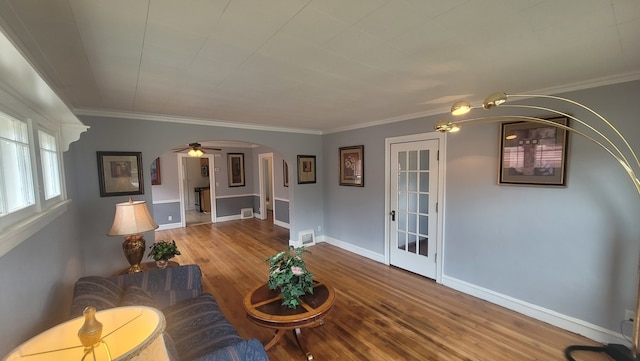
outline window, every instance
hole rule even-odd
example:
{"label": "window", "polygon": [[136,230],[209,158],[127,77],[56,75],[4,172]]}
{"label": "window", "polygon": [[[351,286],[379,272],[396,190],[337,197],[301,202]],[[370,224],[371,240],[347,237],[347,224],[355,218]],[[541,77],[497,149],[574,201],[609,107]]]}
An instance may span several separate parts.
{"label": "window", "polygon": [[35,204],[34,190],[30,151],[29,148],[29,137],[28,124],[0,112],[0,216],[16,212],[29,206]]}
{"label": "window", "polygon": [[41,130],[38,131],[38,136],[40,147],[41,164],[43,177],[45,201],[61,195],[61,180],[56,141],[55,137]]}

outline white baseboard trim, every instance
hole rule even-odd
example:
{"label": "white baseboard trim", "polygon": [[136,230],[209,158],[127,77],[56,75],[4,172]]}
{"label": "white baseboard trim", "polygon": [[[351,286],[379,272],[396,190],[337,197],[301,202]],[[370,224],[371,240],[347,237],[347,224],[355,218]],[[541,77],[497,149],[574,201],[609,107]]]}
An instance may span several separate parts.
{"label": "white baseboard trim", "polygon": [[289,224],[278,220],[274,220],[274,224],[281,227],[288,229],[290,229],[290,225]]}
{"label": "white baseboard trim", "polygon": [[[506,308],[560,328],[583,336],[598,342],[605,343],[615,343],[630,346],[630,344],[621,334],[587,322],[517,299],[443,274],[442,281],[443,285],[464,293]],[[385,263],[384,255],[379,254],[371,251],[330,237],[325,235],[316,236],[316,242],[325,242],[348,251],[381,263]],[[290,241],[290,244],[296,242]]]}
{"label": "white baseboard trim", "polygon": [[348,251],[383,264],[385,262],[385,258],[383,254],[379,254],[363,248],[335,239],[325,235],[321,235],[316,237],[316,243],[321,242],[325,242]]}
{"label": "white baseboard trim", "polygon": [[216,223],[219,222],[223,222],[235,220],[240,220],[242,215],[238,214],[237,215],[233,215],[220,217],[216,217]]}
{"label": "white baseboard trim", "polygon": [[181,223],[167,223],[169,224],[165,224],[159,225],[159,226],[156,230],[158,231],[172,229],[179,228],[183,227]]}
{"label": "white baseboard trim", "polygon": [[587,322],[514,298],[449,276],[443,275],[442,284],[446,286],[464,293],[487,301],[552,325],[568,331],[576,333],[601,343],[621,343],[629,346],[630,344],[621,334]]}

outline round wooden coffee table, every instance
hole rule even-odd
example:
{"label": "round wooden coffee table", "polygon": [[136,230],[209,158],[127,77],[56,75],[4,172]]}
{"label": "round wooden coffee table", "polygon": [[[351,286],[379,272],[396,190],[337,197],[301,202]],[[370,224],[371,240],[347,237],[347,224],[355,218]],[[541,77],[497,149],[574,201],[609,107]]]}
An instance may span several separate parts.
{"label": "round wooden coffee table", "polygon": [[251,321],[259,325],[276,330],[275,337],[264,347],[267,351],[281,339],[286,331],[292,330],[299,347],[304,353],[309,361],[313,360],[313,356],[305,347],[301,339],[301,329],[323,325],[323,319],[335,304],[335,292],[333,287],[316,280],[313,294],[305,295],[300,298],[301,304],[295,310],[282,305],[282,298],[279,290],[269,290],[267,283],[250,292],[244,299],[244,307],[248,317]]}

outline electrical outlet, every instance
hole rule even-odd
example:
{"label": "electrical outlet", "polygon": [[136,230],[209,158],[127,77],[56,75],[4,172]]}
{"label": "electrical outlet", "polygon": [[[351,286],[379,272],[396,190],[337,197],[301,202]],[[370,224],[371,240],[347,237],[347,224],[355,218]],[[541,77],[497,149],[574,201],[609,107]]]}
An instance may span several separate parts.
{"label": "electrical outlet", "polygon": [[168,216],[168,220],[171,221],[172,221],[172,216]]}
{"label": "electrical outlet", "polygon": [[625,320],[627,321],[631,321],[633,322],[635,318],[634,312],[631,310],[625,310]]}

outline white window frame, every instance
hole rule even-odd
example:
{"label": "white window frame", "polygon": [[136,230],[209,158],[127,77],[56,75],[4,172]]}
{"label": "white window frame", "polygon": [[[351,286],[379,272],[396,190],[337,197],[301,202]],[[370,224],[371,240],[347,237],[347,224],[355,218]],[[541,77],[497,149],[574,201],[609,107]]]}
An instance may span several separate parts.
{"label": "white window frame", "polygon": [[[38,169],[40,170],[42,178],[40,183],[41,185],[40,190],[42,203],[45,209],[54,204],[63,200],[66,198],[66,193],[63,162],[63,158],[60,149],[60,142],[58,134],[44,127],[40,126],[37,131],[38,139],[37,143],[38,155]],[[46,189],[47,185],[44,176],[45,171],[44,166],[44,161],[42,155],[43,150],[40,136],[41,132],[49,136],[53,137],[56,149],[55,150],[55,157],[57,169],[57,180],[59,188],[59,194],[48,199],[46,197]],[[51,150],[45,150],[49,152]]]}
{"label": "white window frame", "polygon": [[[64,167],[62,161],[62,152],[59,145],[60,141],[59,132],[51,132],[51,126],[44,119],[39,122],[21,115],[0,104],[0,111],[10,117],[26,123],[28,128],[31,175],[35,203],[13,212],[0,216],[0,257],[8,252],[23,241],[43,228],[49,223],[66,211],[67,205],[70,201],[66,199],[66,193],[64,184]],[[60,179],[61,194],[46,201],[43,186],[43,174],[38,135],[38,131],[42,131],[47,134],[53,136],[56,142],[56,150]],[[5,192],[1,188],[0,192]]]}
{"label": "white window frame", "polygon": [[[0,111],[20,120],[27,121],[29,125],[31,162],[36,204],[24,212],[15,212],[0,218],[0,257],[42,229],[65,212],[70,201],[66,197],[64,174],[64,167],[61,154],[68,150],[69,144],[79,139],[81,133],[86,131],[89,127],[84,125],[43,79],[30,63],[5,35],[0,28],[0,50],[3,60],[0,64]],[[39,186],[42,177],[39,165],[39,147],[35,141],[39,127],[47,129],[57,138],[59,163],[63,194],[58,198],[53,198],[47,202],[43,202]]]}

